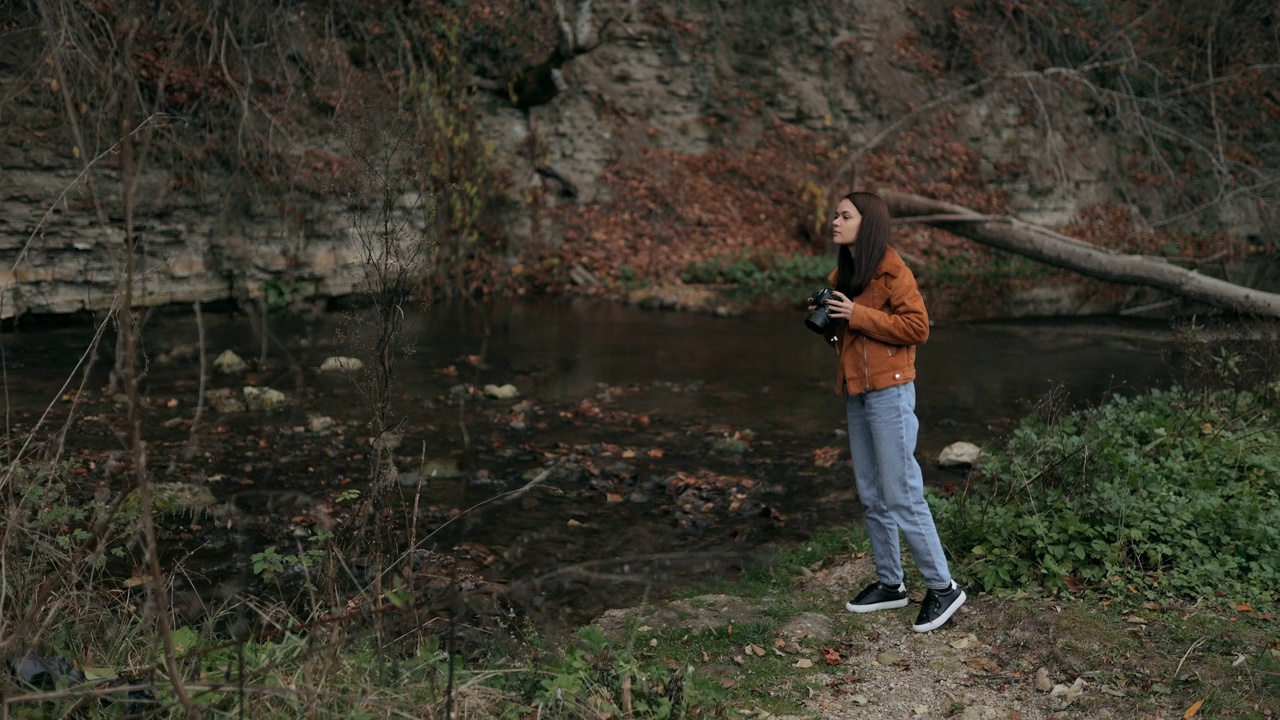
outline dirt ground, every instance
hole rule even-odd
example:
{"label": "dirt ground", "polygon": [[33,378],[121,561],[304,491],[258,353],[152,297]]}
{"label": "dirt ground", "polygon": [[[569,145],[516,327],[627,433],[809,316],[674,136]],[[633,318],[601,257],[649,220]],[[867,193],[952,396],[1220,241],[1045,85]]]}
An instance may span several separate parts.
{"label": "dirt ground", "polygon": [[[998,598],[978,593],[945,626],[931,633],[915,633],[910,629],[922,592],[912,592],[912,604],[900,610],[857,615],[845,612],[843,603],[875,576],[870,557],[845,558],[820,569],[795,584],[799,598],[788,598],[791,607],[808,608],[781,625],[774,645],[758,655],[786,654],[790,672],[746,696],[760,699],[760,707],[736,705],[741,716],[779,720],[818,718],[830,720],[959,718],[963,720],[1064,720],[1068,718],[1150,718],[1234,717],[1271,718],[1280,715],[1274,664],[1253,652],[1267,645],[1254,630],[1211,642],[1213,623],[1192,633],[1205,633],[1187,648],[1168,630],[1179,623],[1154,616],[1118,615],[1117,611],[1053,601]],[[767,602],[726,595],[706,595],[647,608],[611,611],[598,622],[606,631],[640,619],[642,628],[702,630],[744,623],[768,615]],[[724,687],[749,684],[754,658],[750,648],[726,661],[711,657],[701,672],[721,679]],[[778,715],[763,708],[780,706],[779,701],[804,708],[800,714]]]}

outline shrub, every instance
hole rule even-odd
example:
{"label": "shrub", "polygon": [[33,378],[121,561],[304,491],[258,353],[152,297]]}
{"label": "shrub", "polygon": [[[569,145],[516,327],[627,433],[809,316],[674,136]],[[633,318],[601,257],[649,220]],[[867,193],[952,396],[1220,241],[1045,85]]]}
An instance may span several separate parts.
{"label": "shrub", "polygon": [[1150,391],[1136,398],[1114,397],[1103,406],[1053,417],[1035,416],[1026,419],[1002,448],[986,456],[961,493],[947,500],[931,497],[940,529],[971,574],[987,589],[1037,586],[1055,591],[1095,592],[1114,598],[1223,598],[1240,602],[1265,603],[1275,599],[1280,582],[1280,442],[1274,415],[1278,384],[1256,391],[1218,390],[1195,393],[1179,389]]}

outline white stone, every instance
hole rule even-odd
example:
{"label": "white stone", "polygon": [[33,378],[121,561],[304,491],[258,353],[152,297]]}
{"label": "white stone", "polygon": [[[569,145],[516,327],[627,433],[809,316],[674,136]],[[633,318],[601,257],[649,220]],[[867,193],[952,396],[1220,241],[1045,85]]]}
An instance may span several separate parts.
{"label": "white stone", "polygon": [[308,428],[312,433],[322,433],[332,428],[336,425],[336,421],[331,417],[314,413],[307,416]]}
{"label": "white stone", "polygon": [[239,374],[244,372],[247,368],[246,362],[230,349],[224,351],[214,360],[213,365],[215,371],[224,374]]}
{"label": "white stone", "polygon": [[492,384],[484,385],[484,392],[486,396],[497,399],[511,399],[517,397],[519,393],[516,387],[511,384],[505,384],[500,386]]}
{"label": "white stone", "polygon": [[1051,692],[1054,686],[1049,677],[1049,672],[1047,668],[1042,667],[1037,670],[1034,680],[1034,686],[1037,691],[1044,692]]}
{"label": "white stone", "polygon": [[340,356],[334,356],[325,359],[318,369],[323,372],[354,372],[363,369],[364,365],[360,359]]}
{"label": "white stone", "polygon": [[411,488],[424,487],[432,480],[437,479],[457,478],[463,474],[459,468],[457,462],[451,459],[427,460],[418,470],[398,473],[397,482],[403,487]]}
{"label": "white stone", "polygon": [[981,449],[975,444],[963,441],[959,441],[949,445],[942,450],[937,460],[938,466],[945,468],[967,468],[976,465],[980,457]]}
{"label": "white stone", "polygon": [[268,387],[257,387],[247,386],[242,389],[246,406],[251,410],[270,411],[282,407],[286,402],[286,396],[281,392]]}
{"label": "white stone", "polygon": [[210,390],[205,393],[206,400],[218,413],[225,414],[244,412],[246,407],[243,401],[235,395],[233,390],[226,388],[221,388]]}

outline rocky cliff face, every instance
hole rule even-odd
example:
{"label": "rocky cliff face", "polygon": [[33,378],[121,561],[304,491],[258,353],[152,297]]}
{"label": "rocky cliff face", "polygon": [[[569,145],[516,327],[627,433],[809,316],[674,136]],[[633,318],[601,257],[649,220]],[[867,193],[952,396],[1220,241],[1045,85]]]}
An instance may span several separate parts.
{"label": "rocky cliff face", "polygon": [[[304,224],[283,215],[265,198],[228,196],[230,189],[216,177],[204,177],[204,193],[179,186],[172,168],[146,170],[138,179],[136,225],[139,240],[134,293],[139,305],[152,305],[258,297],[271,285],[284,286],[302,295],[329,296],[352,293],[358,286],[357,251],[347,233],[341,207],[319,203],[308,210]],[[62,314],[108,308],[113,302],[123,278],[125,239],[118,165],[109,152],[96,165],[89,181],[63,130],[44,108],[11,104],[3,112],[0,137],[0,317],[8,318],[25,314]]]}
{"label": "rocky cliff face", "polygon": [[[529,200],[535,193],[551,206],[587,206],[612,199],[601,173],[642,146],[696,155],[714,147],[751,147],[780,123],[804,128],[830,142],[833,158],[873,141],[892,148],[900,134],[943,113],[954,145],[976,154],[982,172],[1015,212],[1032,223],[1071,224],[1082,207],[1109,202],[1132,208],[1135,217],[1159,213],[1158,196],[1129,184],[1124,166],[1125,140],[1095,130],[1088,105],[1061,95],[1029,110],[1026,94],[969,88],[933,70],[911,53],[925,28],[936,23],[946,4],[932,0],[886,3],[873,0],[840,0],[828,3],[653,3],[640,10],[625,0],[596,2],[595,21],[632,12],[603,45],[571,61],[563,68],[563,90],[549,103],[518,110],[497,93],[483,96],[483,128],[511,182],[502,192],[500,227],[514,239],[511,247],[559,242],[557,226],[539,219]],[[137,218],[141,250],[136,298],[144,304],[249,298],[280,287],[297,296],[336,296],[360,290],[359,254],[343,207],[320,194],[297,193],[284,204],[280,198],[246,194],[204,168],[198,183],[185,183],[179,168],[152,166],[140,177]],[[111,304],[121,276],[123,239],[118,164],[110,151],[95,161],[91,188],[53,100],[20,100],[33,76],[11,58],[0,70],[0,166],[0,317],[101,309]],[[1243,202],[1222,204],[1216,219],[1227,232],[1242,237],[1263,233],[1258,207]],[[748,118],[727,134],[706,119],[731,112]],[[301,148],[332,148],[332,138],[319,131],[296,139]],[[903,161],[911,161],[912,145],[902,145]],[[949,182],[942,166],[936,182]]]}
{"label": "rocky cliff face", "polygon": [[[317,207],[314,214],[328,219],[298,227],[257,204],[230,214],[218,198],[196,198],[168,189],[168,172],[142,178],[138,230],[140,241],[134,297],[143,306],[260,297],[270,287],[281,287],[283,292],[318,297],[346,295],[359,288],[358,254],[335,207]],[[121,217],[112,212],[105,227],[99,221],[75,167],[57,163],[43,164],[32,159],[45,153],[6,148],[0,196],[0,317],[7,318],[26,314],[63,314],[111,307],[124,275],[124,234]],[[97,175],[104,206],[120,207],[112,192],[117,186],[109,172]]]}

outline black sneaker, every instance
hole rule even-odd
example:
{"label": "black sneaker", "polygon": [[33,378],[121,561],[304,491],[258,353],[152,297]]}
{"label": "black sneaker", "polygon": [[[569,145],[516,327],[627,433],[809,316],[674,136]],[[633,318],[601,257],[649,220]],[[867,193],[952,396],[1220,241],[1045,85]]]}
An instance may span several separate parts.
{"label": "black sneaker", "polygon": [[866,588],[853,599],[846,604],[846,609],[851,612],[861,613],[905,607],[908,603],[908,598],[905,586],[900,583],[895,587],[876,582]]}
{"label": "black sneaker", "polygon": [[949,589],[942,591],[928,589],[923,600],[921,609],[912,629],[917,632],[926,632],[931,631],[941,626],[948,621],[957,610],[963,605],[967,598],[966,594],[953,580]]}

